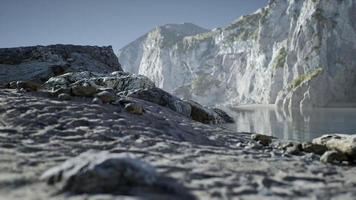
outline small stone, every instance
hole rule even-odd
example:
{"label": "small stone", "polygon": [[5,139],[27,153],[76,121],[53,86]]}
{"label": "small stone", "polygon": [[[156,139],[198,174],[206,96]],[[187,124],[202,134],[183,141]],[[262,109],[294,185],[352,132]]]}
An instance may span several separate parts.
{"label": "small stone", "polygon": [[40,84],[30,81],[17,81],[16,84],[16,88],[20,90],[23,89],[28,92],[31,91],[38,91],[40,87]]}
{"label": "small stone", "polygon": [[304,142],[306,143],[302,143],[302,150],[305,152],[310,153],[314,153],[320,155],[324,154],[328,149],[327,148],[325,145],[315,144],[308,142]]}
{"label": "small stone", "polygon": [[302,148],[301,144],[295,144],[286,148],[285,153],[293,155],[299,155],[301,154],[301,150]]}
{"label": "small stone", "polygon": [[9,89],[16,89],[17,87],[17,81],[13,81],[9,83],[8,86]]}
{"label": "small stone", "polygon": [[142,115],[144,111],[143,107],[142,106],[135,103],[129,103],[125,105],[125,109],[126,111],[131,113],[136,114]]}
{"label": "small stone", "polygon": [[63,93],[65,93],[69,95],[70,95],[71,91],[70,88],[61,88],[57,89],[53,91],[50,92],[50,95],[54,97],[57,96],[58,96]]}
{"label": "small stone", "polygon": [[279,147],[279,149],[282,149],[285,153],[293,155],[300,155],[302,150],[302,145],[299,143],[288,142],[288,143],[281,144]]}
{"label": "small stone", "polygon": [[104,102],[100,101],[102,100],[97,97],[95,97],[94,99],[93,97],[92,103],[97,104],[101,104]]}
{"label": "small stone", "polygon": [[72,86],[71,91],[74,96],[78,96],[91,97],[95,95],[97,91],[97,88],[88,84],[84,83],[86,84],[80,85],[76,85]]}
{"label": "small stone", "polygon": [[71,100],[71,96],[70,95],[65,93],[62,93],[58,95],[58,97],[61,101],[62,100],[66,101]]}
{"label": "small stone", "polygon": [[252,134],[251,137],[251,139],[260,143],[265,146],[267,146],[272,143],[272,139],[276,138],[275,137],[261,134]]}
{"label": "small stone", "polygon": [[333,150],[331,151],[327,151],[320,157],[320,161],[324,163],[333,163],[337,162],[348,161],[348,159],[346,155],[340,152]]}
{"label": "small stone", "polygon": [[74,96],[81,96],[90,97],[94,96],[96,92],[96,88],[87,84],[83,84],[85,85],[77,85],[73,86],[71,91]]}
{"label": "small stone", "polygon": [[103,103],[110,103],[115,101],[116,100],[116,96],[112,93],[107,91],[103,91],[101,92],[97,94],[96,93],[96,97],[100,99]]}

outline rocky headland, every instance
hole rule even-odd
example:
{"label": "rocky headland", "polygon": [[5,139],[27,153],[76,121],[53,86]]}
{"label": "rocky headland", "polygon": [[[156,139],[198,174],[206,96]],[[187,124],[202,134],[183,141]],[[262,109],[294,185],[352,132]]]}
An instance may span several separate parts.
{"label": "rocky headland", "polygon": [[68,45],[55,45],[46,47],[31,47],[0,49],[0,73],[2,86],[0,90],[0,199],[184,199],[354,199],[356,195],[356,169],[353,163],[356,157],[356,142],[353,136],[333,134],[321,137],[307,143],[283,142],[270,136],[256,134],[232,132],[215,125],[234,121],[225,112],[219,109],[203,106],[196,102],[179,98],[159,88],[148,77],[123,72],[117,58],[110,47],[95,47]]}

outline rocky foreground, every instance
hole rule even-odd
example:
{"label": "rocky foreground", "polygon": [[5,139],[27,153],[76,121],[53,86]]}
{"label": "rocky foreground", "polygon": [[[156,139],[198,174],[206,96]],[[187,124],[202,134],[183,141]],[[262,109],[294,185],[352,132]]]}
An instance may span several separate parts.
{"label": "rocky foreground", "polygon": [[[86,47],[77,47],[64,54],[52,51],[51,63],[64,62],[77,62],[75,55],[86,59],[80,70],[76,69],[77,64],[68,66],[57,74],[47,73],[40,76],[27,76],[16,70],[8,70],[10,65],[15,69],[25,65],[31,67],[38,57],[43,58],[47,51],[42,52],[36,57],[31,57],[12,64],[6,60],[16,60],[13,56],[18,54],[10,54],[0,61],[0,74],[19,78],[5,83],[0,90],[0,199],[183,199],[356,199],[356,169],[353,163],[356,157],[356,144],[354,136],[328,135],[305,144],[283,143],[269,136],[245,133],[234,133],[214,125],[232,121],[222,110],[205,107],[195,102],[180,99],[158,88],[147,77],[121,72],[116,59],[116,69],[104,63],[93,54],[83,51]],[[98,63],[108,72],[92,71]],[[25,55],[34,55],[38,48],[34,48]],[[1,52],[21,51],[21,49],[6,49]]]}
{"label": "rocky foreground", "polygon": [[[137,99],[131,99],[132,103],[141,105],[146,112],[138,114],[127,111],[123,105],[96,104],[76,96],[70,101],[63,101],[57,98],[49,98],[45,94],[33,92],[25,93],[14,90],[0,90],[1,113],[0,144],[1,157],[0,168],[0,191],[2,199],[122,199],[127,196],[154,199],[313,199],[354,199],[356,195],[356,168],[345,163],[334,165],[321,163],[317,154],[301,152],[297,155],[264,143],[251,140],[249,134],[230,132],[217,127],[196,122],[165,107]],[[49,171],[46,170],[56,166],[60,166]],[[85,152],[78,158],[74,158]]]}

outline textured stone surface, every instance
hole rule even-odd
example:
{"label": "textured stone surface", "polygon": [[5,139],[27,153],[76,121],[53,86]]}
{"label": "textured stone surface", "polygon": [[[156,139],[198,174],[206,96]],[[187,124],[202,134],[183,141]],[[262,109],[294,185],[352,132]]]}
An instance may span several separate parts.
{"label": "textured stone surface", "polygon": [[110,103],[115,101],[116,100],[116,96],[112,93],[107,91],[103,91],[96,94],[96,96],[104,103]]}
{"label": "textured stone surface", "polygon": [[[356,167],[344,165],[325,165],[319,161],[320,157],[314,154],[303,154],[299,156],[287,155],[270,145],[262,146],[251,140],[249,134],[231,132],[217,127],[195,122],[163,106],[137,99],[129,99],[134,103],[138,103],[144,106],[146,111],[143,115],[135,115],[122,111],[121,105],[103,104],[92,104],[90,98],[75,98],[71,101],[58,101],[56,97],[49,98],[41,93],[20,93],[15,90],[0,90],[0,193],[1,199],[14,200],[51,200],[65,199],[76,200],[159,199],[192,199],[191,193],[199,199],[239,199],[243,200],[256,199],[355,199]],[[151,188],[132,190],[127,195],[111,193],[107,194],[91,194],[71,195],[67,193],[58,193],[57,184],[61,189],[59,181],[54,188],[39,180],[39,176],[52,167],[61,166],[64,161],[75,157],[89,150],[108,151],[112,153],[130,153],[136,158],[152,165],[160,175],[167,177],[167,180],[160,180],[156,190]],[[70,173],[66,169],[65,174]],[[177,186],[183,185],[183,189]]]}
{"label": "textured stone surface", "polygon": [[76,193],[127,193],[130,189],[134,189],[136,187],[152,187],[157,181],[158,177],[155,168],[139,160],[123,154],[111,154],[107,152],[101,152],[89,151],[69,160],[58,166],[50,169],[41,176],[41,179],[47,180],[47,183],[51,185],[58,184],[62,184],[61,190]]}
{"label": "textured stone surface", "polygon": [[251,137],[251,139],[260,143],[263,145],[267,146],[268,145],[272,143],[272,139],[276,139],[274,137],[266,135],[260,134],[252,134]]}
{"label": "textured stone surface", "polygon": [[324,163],[339,163],[344,161],[348,161],[347,155],[346,157],[345,154],[342,153],[338,151],[333,150],[331,151],[327,151],[320,157],[320,161]]}
{"label": "textured stone surface", "polygon": [[304,152],[313,153],[321,155],[325,153],[328,149],[325,145],[323,145],[309,142],[307,143],[302,143],[302,149]]}
{"label": "textured stone surface", "polygon": [[166,90],[187,98],[191,98],[202,104],[249,104],[253,103],[276,104],[288,111],[292,108],[324,107],[324,106],[356,102],[355,72],[356,64],[354,57],[356,50],[356,17],[355,12],[356,4],[354,0],[331,1],[317,0],[273,0],[265,7],[252,14],[242,17],[225,27],[182,38],[173,37],[162,37],[167,33],[166,29],[156,29],[121,50],[118,56],[126,70],[145,75],[154,81],[156,85]]}
{"label": "textured stone surface", "polygon": [[328,134],[330,135],[325,135],[318,138],[313,139],[313,143],[325,146],[330,150],[335,150],[340,152],[344,154],[350,158],[351,159],[356,159],[356,135],[333,134]]}
{"label": "textured stone surface", "polygon": [[141,99],[158,104],[159,105],[167,107],[178,113],[197,121],[208,124],[214,124],[225,123],[233,121],[224,111],[217,109],[216,110],[209,108],[203,106],[193,101],[188,101],[182,100],[170,94],[159,88],[154,88],[139,90],[129,93],[129,97],[137,98]]}
{"label": "textured stone surface", "polygon": [[141,105],[134,103],[129,103],[125,105],[125,110],[130,113],[141,115],[144,113],[144,109],[143,109],[142,105]]}
{"label": "textured stone surface", "polygon": [[58,76],[50,78],[43,86],[45,88],[49,90],[65,89],[68,88],[79,87],[85,85],[90,85],[98,90],[100,89],[104,90],[106,89],[110,89],[116,92],[120,92],[124,95],[132,91],[142,89],[151,88],[155,87],[154,83],[146,77],[140,75],[136,75],[130,74],[123,72],[116,72],[111,74],[101,73],[97,73],[86,71],[80,72],[72,72],[68,73]]}
{"label": "textured stone surface", "polygon": [[70,45],[52,45],[48,46],[36,46],[30,47],[8,48],[0,49],[0,84],[7,83],[13,81],[26,81],[30,80],[38,82],[44,82],[53,76],[62,74],[66,72],[77,71],[110,72],[122,70],[119,62],[113,51],[111,46],[107,47],[86,46]]}

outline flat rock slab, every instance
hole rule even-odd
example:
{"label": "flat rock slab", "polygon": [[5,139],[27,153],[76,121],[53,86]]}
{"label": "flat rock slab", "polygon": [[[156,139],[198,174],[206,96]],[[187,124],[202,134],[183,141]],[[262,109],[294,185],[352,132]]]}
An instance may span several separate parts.
{"label": "flat rock slab", "polygon": [[[287,155],[269,146],[260,145],[250,139],[250,135],[230,132],[215,126],[207,125],[190,120],[165,107],[133,98],[132,102],[142,105],[145,111],[141,116],[127,112],[119,105],[94,104],[84,99],[75,97],[72,101],[63,101],[53,98],[49,98],[39,93],[21,93],[14,90],[0,90],[0,199],[28,199],[32,200],[51,199],[137,199],[144,197],[155,199],[182,199],[194,196],[198,199],[324,199],[356,199],[356,168],[352,166],[322,164],[319,160],[320,156],[313,154],[304,154],[300,156]],[[89,150],[104,151],[115,154],[129,153],[141,161],[155,168],[158,175],[172,179],[164,182],[167,188],[174,188],[170,184],[182,185],[181,194],[188,194],[183,198],[177,195],[177,190],[151,190],[139,189],[132,193],[78,194],[58,193],[58,188],[47,185],[46,181],[40,180],[42,174],[53,167],[60,166],[67,161]]]}

